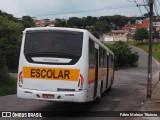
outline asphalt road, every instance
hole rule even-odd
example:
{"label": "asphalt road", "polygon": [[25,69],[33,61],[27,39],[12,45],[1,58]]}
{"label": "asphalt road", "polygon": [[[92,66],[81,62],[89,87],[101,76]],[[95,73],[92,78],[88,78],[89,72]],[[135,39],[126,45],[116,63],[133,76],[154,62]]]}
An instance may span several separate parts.
{"label": "asphalt road", "polygon": [[[119,70],[115,72],[115,77],[114,84],[112,88],[111,92],[105,92],[103,96],[101,101],[99,104],[87,103],[66,103],[48,102],[42,101],[30,100],[20,99],[15,96],[17,95],[10,95],[2,97],[0,97],[0,111],[54,111],[52,110],[61,111],[82,111],[86,110],[91,111],[129,111],[136,110],[137,107],[141,106],[146,99],[147,71],[147,63],[148,55],[144,52],[132,46],[132,50],[136,52],[140,55],[139,62],[139,67],[131,69]],[[154,59],[153,62],[153,78],[154,84],[158,79],[158,78],[154,76],[157,74],[158,68],[158,64]],[[77,119],[83,119],[85,120],[92,119],[92,120],[107,119],[103,117],[97,117],[91,118],[86,117],[82,118],[76,118]],[[121,120],[124,118],[122,117],[118,117],[114,118],[107,118],[108,119]],[[70,118],[62,118],[63,119],[72,119]],[[44,118],[42,119],[46,119],[48,118]],[[60,119],[60,118],[56,118],[56,119]]]}

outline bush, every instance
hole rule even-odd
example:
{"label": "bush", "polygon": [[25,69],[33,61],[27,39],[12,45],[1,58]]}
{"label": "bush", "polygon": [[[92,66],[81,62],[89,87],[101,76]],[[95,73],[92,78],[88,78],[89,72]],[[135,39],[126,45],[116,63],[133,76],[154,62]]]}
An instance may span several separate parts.
{"label": "bush", "polygon": [[0,59],[1,57],[0,62],[0,72],[5,69],[4,67],[11,69],[12,69],[16,70],[18,65],[19,56],[21,43],[22,36],[21,33],[22,35],[22,30],[24,30],[24,27],[22,23],[21,25],[21,23],[9,20],[8,17],[6,17],[0,16]]}
{"label": "bush", "polygon": [[7,73],[3,72],[5,73],[1,73],[0,76],[0,82],[1,80],[0,85],[0,96],[8,95],[15,94],[16,94],[17,84],[16,78],[14,78],[10,77]]}
{"label": "bush", "polygon": [[115,55],[115,68],[129,67],[136,66],[137,64],[138,59],[139,57],[137,53],[133,53],[127,44],[121,41],[117,41],[119,42],[114,42],[116,43],[112,44],[107,45],[113,52]]}
{"label": "bush", "polygon": [[140,29],[136,29],[134,36],[134,39],[140,41],[142,41],[142,43],[144,39],[148,39],[149,37],[148,30],[145,28],[138,28]]}

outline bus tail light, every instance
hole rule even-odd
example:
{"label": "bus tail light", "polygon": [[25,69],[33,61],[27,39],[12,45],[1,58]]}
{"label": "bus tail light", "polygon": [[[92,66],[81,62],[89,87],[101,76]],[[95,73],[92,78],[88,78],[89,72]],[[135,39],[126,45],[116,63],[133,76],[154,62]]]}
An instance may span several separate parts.
{"label": "bus tail light", "polygon": [[23,84],[23,79],[22,70],[19,74],[19,75],[18,79],[19,83]]}
{"label": "bus tail light", "polygon": [[82,88],[84,84],[84,77],[80,74],[79,82],[78,83],[78,87],[81,87]]}

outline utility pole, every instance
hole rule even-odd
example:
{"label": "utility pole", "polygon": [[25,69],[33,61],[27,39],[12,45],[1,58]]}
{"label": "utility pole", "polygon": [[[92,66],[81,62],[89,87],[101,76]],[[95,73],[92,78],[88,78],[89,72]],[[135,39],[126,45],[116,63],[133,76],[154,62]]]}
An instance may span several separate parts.
{"label": "utility pole", "polygon": [[149,47],[148,56],[148,69],[147,84],[147,98],[151,98],[152,90],[152,49],[153,35],[152,37],[153,29],[153,8],[154,0],[149,0],[149,9],[150,7],[149,11],[150,9],[149,14],[150,21],[149,32],[149,44],[148,49]]}
{"label": "utility pole", "polygon": [[[153,30],[153,5],[155,1],[156,0],[148,0],[148,5],[144,4],[142,5],[138,5],[136,1],[137,0],[134,0],[137,5],[137,7],[142,6],[144,6],[149,13],[150,22],[149,29],[149,38],[148,53],[148,67],[147,82],[147,98],[151,98],[152,90],[152,49],[153,35],[152,36]],[[146,6],[149,6],[149,10],[148,10]]]}

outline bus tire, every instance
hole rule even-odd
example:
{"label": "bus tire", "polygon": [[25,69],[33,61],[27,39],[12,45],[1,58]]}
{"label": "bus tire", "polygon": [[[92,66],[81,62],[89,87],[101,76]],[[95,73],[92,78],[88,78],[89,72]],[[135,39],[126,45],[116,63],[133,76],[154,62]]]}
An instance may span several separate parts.
{"label": "bus tire", "polygon": [[103,79],[101,82],[100,93],[100,97],[102,95],[103,87]]}
{"label": "bus tire", "polygon": [[98,103],[100,103],[101,99],[101,95],[97,97],[96,98],[93,102],[97,104]]}
{"label": "bus tire", "polygon": [[102,94],[103,85],[103,81],[101,81],[100,93],[99,96],[98,95],[94,101],[94,103],[100,103]]}
{"label": "bus tire", "polygon": [[111,83],[109,89],[108,87],[108,92],[110,92],[112,88],[112,84]]}

